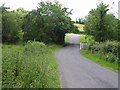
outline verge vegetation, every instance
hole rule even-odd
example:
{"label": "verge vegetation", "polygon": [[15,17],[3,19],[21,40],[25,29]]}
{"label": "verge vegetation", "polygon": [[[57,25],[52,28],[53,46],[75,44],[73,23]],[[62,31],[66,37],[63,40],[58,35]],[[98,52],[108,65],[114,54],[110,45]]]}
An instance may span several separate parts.
{"label": "verge vegetation", "polygon": [[83,37],[83,40],[82,37],[80,41],[84,40],[85,41],[84,39],[85,35],[90,35],[91,37],[92,35],[92,40],[91,40],[87,43],[87,47],[85,47],[82,51],[81,49],[81,54],[82,54],[86,57],[95,62],[101,65],[111,69],[118,72],[119,71],[120,71],[118,67],[119,67],[120,61],[120,52],[119,48],[120,42],[119,44],[120,37],[119,39],[120,33],[120,20],[119,20],[112,14],[108,13],[109,9],[108,8],[109,5],[106,5],[102,3],[99,3],[97,6],[97,8],[93,9],[88,13],[90,14],[86,17],[85,26],[84,30],[85,29]]}
{"label": "verge vegetation", "polygon": [[24,45],[26,46],[20,45],[4,45],[2,46],[3,50],[3,54],[2,73],[2,87],[5,88],[60,88],[60,84],[58,75],[58,71],[56,62],[54,56],[55,51],[61,47],[62,46],[54,45],[55,44],[47,45],[47,47],[44,43],[38,42],[32,41],[34,42],[29,41]]}

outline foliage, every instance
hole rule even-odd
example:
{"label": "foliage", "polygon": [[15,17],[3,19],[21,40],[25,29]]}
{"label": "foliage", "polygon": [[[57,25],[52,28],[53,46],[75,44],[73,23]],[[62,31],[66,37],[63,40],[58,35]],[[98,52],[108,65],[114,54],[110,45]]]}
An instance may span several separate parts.
{"label": "foliage", "polygon": [[59,81],[58,77],[57,66],[54,60],[54,59],[53,55],[54,51],[59,47],[54,45],[49,45],[52,47],[47,46],[43,43],[33,41],[28,41],[25,46],[7,45],[3,45],[3,53],[2,74],[3,75],[2,80],[2,87],[5,88],[59,88]]}
{"label": "foliage", "polygon": [[76,24],[73,24],[77,27],[80,32],[84,32],[84,29],[85,25],[81,24],[74,23]]}
{"label": "foliage", "polygon": [[118,61],[118,57],[117,57],[112,53],[108,53],[106,57],[106,61],[113,63],[116,62],[114,63],[119,63],[120,61]]}
{"label": "foliage", "polygon": [[76,18],[76,23],[81,24],[85,24],[85,20],[83,18],[79,18],[78,21]]}
{"label": "foliage", "polygon": [[18,9],[17,11],[10,11],[6,10],[9,9],[4,7],[5,6],[0,7],[3,9],[2,12],[2,40],[4,44],[4,42],[7,43],[15,43],[20,41],[21,39],[22,41],[23,34],[22,30],[22,26],[23,18],[25,15],[22,15],[23,13],[22,11],[22,14],[21,13],[17,13],[22,9]]}
{"label": "foliage", "polygon": [[83,34],[80,34],[80,39],[78,40],[82,43],[87,43],[91,41],[92,40],[92,36],[87,35]]}
{"label": "foliage", "polygon": [[16,21],[14,17],[15,17],[13,13],[7,11],[3,11],[2,14],[2,41],[5,42],[9,42],[7,43],[11,42],[12,43],[17,43],[15,42],[19,41],[18,31],[19,29],[18,24],[17,26]]}
{"label": "foliage", "polygon": [[85,32],[88,34],[93,36],[95,40],[96,41],[101,42],[102,40],[102,42],[106,40],[116,40],[117,30],[117,21],[115,17],[111,14],[109,14],[106,12],[110,9],[108,9],[108,5],[105,5],[102,3],[98,5],[96,9],[92,9],[89,13],[90,14],[86,17],[85,28]]}
{"label": "foliage", "polygon": [[[102,64],[103,66],[102,62],[106,61],[115,64],[113,63],[118,64],[120,63],[120,59],[119,54],[120,54],[118,48],[119,50],[119,41],[118,43],[120,34],[119,32],[120,30],[119,26],[120,28],[120,22],[119,20],[115,18],[115,16],[109,13],[106,13],[109,11],[108,7],[109,6],[102,3],[100,3],[97,7],[96,9],[92,9],[89,13],[89,14],[86,18],[85,26],[84,30],[85,28],[85,33],[89,35],[93,36],[93,40],[89,42],[88,43],[87,52],[91,52],[92,55],[90,56],[86,56],[90,58],[91,57],[94,62],[94,55],[98,54],[98,56],[95,56],[97,60],[98,57],[98,61],[95,62]],[[102,57],[102,60],[105,60],[103,61],[101,61],[101,60]],[[111,68],[113,68],[112,65]],[[92,57],[93,55],[93,59]],[[100,57],[100,61],[99,59]],[[106,64],[105,66],[107,66]]]}
{"label": "foliage", "polygon": [[47,42],[63,43],[64,41],[64,39],[65,33],[73,31],[75,31],[75,26],[73,26],[73,22],[71,20],[69,16],[70,13],[71,15],[71,11],[68,12],[68,9],[64,7],[63,7],[59,4],[60,3],[56,1],[56,2],[53,3],[49,2],[41,2],[40,1],[39,6],[37,10],[34,10],[28,13],[29,14],[25,17],[24,24],[24,38],[26,41],[29,40],[35,40],[44,42],[49,43]]}
{"label": "foliage", "polygon": [[116,36],[115,36],[119,42],[120,40],[120,20],[118,18],[117,21],[117,29]]}
{"label": "foliage", "polygon": [[67,34],[65,34],[65,36],[64,40],[67,45],[69,42],[69,38]]}
{"label": "foliage", "polygon": [[23,8],[19,8],[13,11],[14,15],[15,13],[15,18],[20,29],[18,32],[19,34],[19,38],[21,42],[23,39],[24,32],[22,31],[23,29],[23,24],[24,18],[28,12],[29,11],[25,11]]}
{"label": "foliage", "polygon": [[44,27],[43,21],[44,23],[43,19],[44,18],[40,16],[42,15],[36,15],[38,14],[36,10],[32,10],[32,11],[28,13],[24,19],[23,28],[24,36],[24,40],[28,41],[26,40],[32,40],[45,41],[44,39],[47,39],[45,38],[46,34],[43,32],[42,27]]}
{"label": "foliage", "polygon": [[92,52],[90,53],[97,53],[95,52],[100,53],[104,55],[105,55],[107,61],[118,63],[120,63],[120,60],[118,56],[118,49],[119,45],[118,47],[119,43],[120,42],[114,41],[105,41],[107,42],[102,43],[104,42],[98,43],[100,42],[90,42],[88,46],[88,50]]}

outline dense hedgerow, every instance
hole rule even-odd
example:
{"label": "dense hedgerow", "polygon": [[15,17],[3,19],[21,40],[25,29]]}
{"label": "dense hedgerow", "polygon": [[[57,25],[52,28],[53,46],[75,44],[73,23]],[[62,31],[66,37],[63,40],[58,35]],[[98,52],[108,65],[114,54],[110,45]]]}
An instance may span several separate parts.
{"label": "dense hedgerow", "polygon": [[[59,87],[59,83],[56,79],[56,74],[55,70],[56,70],[54,63],[53,58],[51,58],[52,54],[52,52],[50,48],[49,48],[43,43],[32,41],[34,42],[28,41],[26,45],[25,46],[21,48],[22,47],[3,46],[3,67],[2,72],[3,76],[2,81],[2,87],[5,88],[46,88],[55,87]],[[53,70],[55,71],[52,71]]]}
{"label": "dense hedgerow", "polygon": [[105,57],[106,61],[113,62],[117,63],[120,62],[120,59],[118,57],[118,46],[119,42],[115,41],[110,41],[102,42],[98,43],[100,42],[96,42],[92,41],[94,42],[90,42],[88,46],[88,50],[90,50],[92,54],[93,53],[97,53],[95,52],[102,54],[100,55],[105,55]]}

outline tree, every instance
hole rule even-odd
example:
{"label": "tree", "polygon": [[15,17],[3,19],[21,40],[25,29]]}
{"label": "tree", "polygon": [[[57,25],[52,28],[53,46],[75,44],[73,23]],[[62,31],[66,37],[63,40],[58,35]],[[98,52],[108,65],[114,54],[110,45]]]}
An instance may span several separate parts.
{"label": "tree", "polygon": [[14,19],[14,14],[10,12],[9,12],[6,10],[2,12],[2,41],[5,42],[11,43],[10,42],[14,43],[18,41],[19,37],[18,38],[18,34],[17,27],[18,29],[16,22],[15,17]]}
{"label": "tree", "polygon": [[89,13],[89,14],[86,19],[85,26],[85,32],[90,35],[94,36],[94,39],[99,42],[102,42],[100,41],[104,42],[106,40],[111,40],[116,38],[113,38],[113,33],[115,36],[115,33],[117,29],[117,24],[116,19],[112,14],[108,14],[107,12],[109,9],[108,10],[108,5],[105,5],[102,3],[98,5],[96,9],[92,9]]}
{"label": "tree", "polygon": [[2,43],[2,7],[0,7],[0,43]]}
{"label": "tree", "polygon": [[80,24],[84,24],[85,22],[86,21],[82,18],[79,18],[78,24],[79,23]]}
{"label": "tree", "polygon": [[119,42],[120,40],[120,20],[119,19],[115,19],[117,20],[117,23],[118,27],[117,25],[118,29],[117,27],[116,37]]}
{"label": "tree", "polygon": [[7,43],[17,43],[18,42],[22,39],[23,35],[22,29],[23,19],[26,13],[26,11],[22,9],[18,9],[15,11],[10,11],[6,10],[10,8],[7,7],[4,7],[4,5],[1,7],[2,11],[2,40],[4,44],[4,42]]}
{"label": "tree", "polygon": [[15,16],[16,21],[18,28],[19,32],[18,30],[19,34],[19,40],[22,41],[23,39],[23,34],[24,36],[23,29],[23,25],[24,17],[27,15],[28,11],[27,11],[22,8],[19,8],[13,11],[13,12]]}
{"label": "tree", "polygon": [[72,32],[70,31],[75,31],[75,28],[72,21],[71,20],[69,16],[69,13],[70,15],[72,10],[68,11],[68,8],[64,7],[62,7],[62,5],[57,1],[53,3],[49,2],[40,2],[39,4],[39,8],[38,6],[37,10],[34,10],[29,13],[28,14],[25,18],[24,23],[24,39],[27,40],[36,40],[48,43],[48,42],[63,43],[64,43],[64,39],[65,33]]}
{"label": "tree", "polygon": [[48,36],[44,33],[43,29],[44,27],[44,22],[43,17],[36,11],[38,10],[32,10],[32,11],[28,13],[24,19],[23,27],[24,37],[25,42],[26,41],[31,40],[44,41],[45,43],[46,39],[45,41],[46,38],[44,37]]}

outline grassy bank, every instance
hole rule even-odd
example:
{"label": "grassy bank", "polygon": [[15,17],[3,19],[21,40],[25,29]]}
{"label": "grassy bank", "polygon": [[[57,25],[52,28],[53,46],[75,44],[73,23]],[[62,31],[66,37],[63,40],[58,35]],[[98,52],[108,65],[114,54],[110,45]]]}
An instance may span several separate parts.
{"label": "grassy bank", "polygon": [[[80,52],[83,56],[96,63],[102,66],[112,70],[116,72],[118,72],[118,64],[112,63],[105,61],[104,56],[97,53],[96,54],[92,54],[88,51],[83,49],[83,50],[80,51]],[[120,73],[120,70],[119,71]]]}
{"label": "grassy bank", "polygon": [[60,84],[58,75],[58,71],[56,62],[54,56],[55,51],[60,48],[62,47],[60,46],[51,44],[49,45],[45,45],[42,43],[36,42],[38,43],[34,42],[33,43],[29,43],[24,46],[22,45],[3,45],[2,48],[3,54],[2,59],[3,57],[2,70],[2,76],[3,74],[2,83],[2,87],[5,88],[60,88]]}

